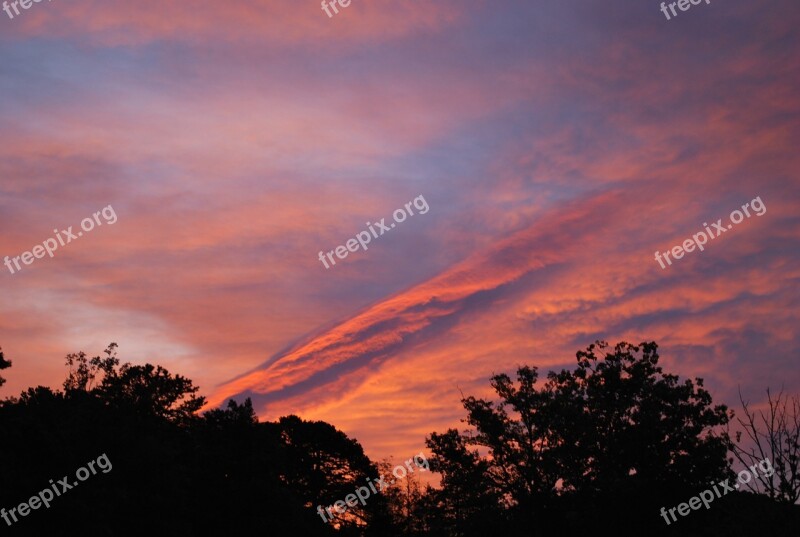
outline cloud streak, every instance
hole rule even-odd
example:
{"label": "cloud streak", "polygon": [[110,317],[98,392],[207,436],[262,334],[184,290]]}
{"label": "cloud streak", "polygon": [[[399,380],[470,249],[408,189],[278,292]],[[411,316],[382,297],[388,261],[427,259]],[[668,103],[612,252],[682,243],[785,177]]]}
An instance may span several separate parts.
{"label": "cloud streak", "polygon": [[[703,374],[716,399],[735,402],[738,385],[756,398],[767,385],[798,390],[797,292],[800,109],[797,10],[793,1],[777,0],[768,7],[734,0],[666,22],[655,5],[636,3],[612,11],[607,2],[570,0],[558,3],[361,0],[330,20],[314,2],[55,1],[4,22],[0,40],[0,205],[0,256],[18,254],[103,206],[114,205],[119,222],[0,282],[0,343],[14,365],[2,390],[11,395],[30,385],[61,385],[64,354],[82,349],[94,355],[116,340],[123,360],[159,363],[194,380],[216,405],[229,397],[253,396],[262,419],[292,413],[331,422],[360,439],[372,456],[419,451],[426,433],[458,425],[460,392],[486,395],[489,375],[527,362],[546,368],[569,367],[575,351],[597,338],[659,341],[667,367],[685,376]],[[421,193],[432,209],[326,272],[316,253],[347,238]],[[758,195],[769,210],[663,272],[652,257]]]}

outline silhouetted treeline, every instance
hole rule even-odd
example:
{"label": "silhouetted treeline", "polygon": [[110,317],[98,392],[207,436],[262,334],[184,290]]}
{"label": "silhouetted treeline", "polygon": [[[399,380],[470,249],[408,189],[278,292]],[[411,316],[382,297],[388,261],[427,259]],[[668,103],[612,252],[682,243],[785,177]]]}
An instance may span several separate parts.
{"label": "silhouetted treeline", "polygon": [[[441,477],[440,487],[421,486],[414,476],[349,510],[334,525],[322,521],[316,507],[331,505],[385,470],[386,463],[370,462],[359,443],[328,424],[287,416],[276,422],[258,422],[249,399],[200,414],[204,401],[190,380],[153,365],[120,364],[113,343],[102,357],[89,358],[83,353],[67,355],[68,375],[61,391],[39,386],[0,403],[0,508],[15,508],[65,476],[75,482],[75,470],[104,453],[114,468],[91,477],[9,526],[0,518],[0,530],[9,535],[165,536],[246,535],[482,536],[585,535],[602,529],[625,535],[800,535],[800,507],[763,496],[736,492],[667,526],[658,510],[683,503],[713,482],[732,478],[729,453],[734,444],[725,429],[732,415],[724,405],[714,405],[701,380],[683,381],[660,370],[655,343],[609,347],[600,341],[579,353],[575,370],[552,372],[540,383],[536,368],[519,367],[515,382],[505,374],[492,377],[497,400],[463,398],[468,429],[433,433],[427,439],[431,469]],[[0,351],[0,368],[7,377],[10,364]]]}

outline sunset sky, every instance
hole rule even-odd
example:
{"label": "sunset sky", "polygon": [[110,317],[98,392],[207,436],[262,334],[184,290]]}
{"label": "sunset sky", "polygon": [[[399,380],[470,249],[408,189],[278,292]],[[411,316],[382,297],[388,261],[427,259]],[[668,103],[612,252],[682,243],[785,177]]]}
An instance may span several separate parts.
{"label": "sunset sky", "polygon": [[[597,339],[658,342],[664,368],[682,376],[702,376],[716,401],[738,406],[738,388],[754,403],[764,402],[766,387],[800,393],[800,53],[798,0],[711,0],[666,21],[657,1],[356,0],[329,19],[317,1],[56,0],[37,3],[11,20],[0,10],[0,255],[16,257],[111,204],[117,217],[14,273],[0,264],[0,347],[13,364],[0,396],[14,395],[31,385],[61,386],[67,352],[100,354],[109,342],[118,342],[121,361],[156,363],[192,379],[213,406],[250,395],[262,420],[289,414],[328,421],[361,442],[369,456],[406,458],[423,450],[426,434],[462,424],[461,394],[489,395],[489,376],[527,364],[546,370],[573,366],[575,353]],[[317,256],[335,248],[420,195],[430,206],[327,270]],[[766,208],[662,270],[653,253],[667,251],[758,196]]]}

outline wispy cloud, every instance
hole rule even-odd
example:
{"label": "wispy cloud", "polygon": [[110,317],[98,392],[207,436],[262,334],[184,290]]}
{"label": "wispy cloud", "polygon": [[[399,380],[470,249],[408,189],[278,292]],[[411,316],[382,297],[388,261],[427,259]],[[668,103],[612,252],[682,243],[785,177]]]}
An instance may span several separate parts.
{"label": "wispy cloud", "polygon": [[[738,384],[756,396],[768,385],[798,389],[797,292],[800,109],[797,10],[790,0],[761,5],[735,0],[666,23],[655,5],[632,3],[624,9],[609,9],[607,2],[386,2],[360,1],[330,20],[315,2],[132,2],[61,0],[38,4],[16,20],[3,20],[0,38],[0,256],[17,255],[100,207],[113,204],[120,222],[59,252],[58,257],[0,279],[0,344],[14,365],[2,390],[10,394],[30,385],[59,385],[64,376],[63,355],[81,349],[96,355],[111,341],[119,342],[121,358],[160,363],[195,380],[214,403],[250,394],[263,418],[292,413],[332,422],[358,437],[372,455],[417,452],[425,433],[458,424],[460,391],[485,394],[488,376],[526,362],[547,368],[568,366],[575,351],[597,338],[659,341],[669,368],[685,375],[703,374],[719,399],[734,401]],[[316,254],[421,193],[430,204],[430,212],[326,273]],[[758,195],[769,211],[665,272],[653,259],[654,250],[664,249]]]}

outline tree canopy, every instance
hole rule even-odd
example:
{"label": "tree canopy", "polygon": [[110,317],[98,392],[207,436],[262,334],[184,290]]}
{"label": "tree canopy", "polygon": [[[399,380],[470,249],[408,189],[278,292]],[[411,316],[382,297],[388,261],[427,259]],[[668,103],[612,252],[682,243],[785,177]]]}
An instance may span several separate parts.
{"label": "tree canopy", "polygon": [[[732,413],[723,405],[715,405],[701,379],[685,380],[661,370],[656,343],[610,345],[598,342],[577,353],[575,367],[550,372],[541,380],[536,366],[519,365],[514,378],[501,372],[489,379],[495,398],[462,397],[467,429],[431,433],[426,440],[434,482],[421,483],[416,475],[325,522],[317,513],[392,467],[389,461],[372,462],[360,444],[330,424],[289,415],[272,422],[259,422],[251,400],[228,401],[224,407],[200,411],[205,401],[191,380],[153,364],[120,363],[113,342],[100,358],[80,352],[67,355],[68,374],[61,391],[38,385],[0,403],[0,506],[14,507],[103,453],[113,464],[113,471],[100,474],[14,525],[12,533],[37,536],[80,528],[86,535],[119,536],[148,534],[198,536],[235,533],[317,536],[413,536],[464,537],[583,534],[603,528],[659,535],[700,534],[710,526],[729,536],[762,532],[787,536],[800,522],[799,508],[784,500],[796,492],[796,428],[788,418],[779,420],[780,442],[790,441],[783,455],[777,454],[773,498],[738,492],[668,528],[657,512],[661,507],[678,505],[709,484],[732,476],[728,452],[734,447],[727,431]],[[0,351],[0,370],[11,366]],[[777,416],[791,416],[779,404]]]}

